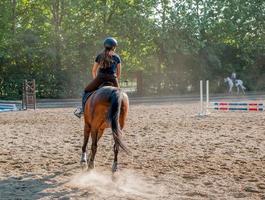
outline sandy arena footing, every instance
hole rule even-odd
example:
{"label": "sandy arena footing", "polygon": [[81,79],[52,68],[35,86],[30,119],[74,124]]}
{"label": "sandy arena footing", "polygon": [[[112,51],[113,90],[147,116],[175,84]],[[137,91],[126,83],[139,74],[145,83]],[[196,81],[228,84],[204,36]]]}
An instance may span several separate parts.
{"label": "sandy arena footing", "polygon": [[264,112],[257,113],[241,112],[216,112],[206,117],[195,117],[198,110],[198,104],[189,103],[183,104],[178,103],[169,104],[141,105],[131,105],[123,139],[132,152],[130,157],[123,152],[119,154],[120,171],[112,177],[111,172],[111,166],[113,158],[112,146],[113,142],[110,130],[107,130],[100,141],[96,158],[96,169],[89,172],[82,170],[79,163],[83,136],[83,122],[75,117],[72,108],[60,109],[42,109],[34,111],[0,113],[0,199],[110,199],[193,199],[265,199],[265,117]]}

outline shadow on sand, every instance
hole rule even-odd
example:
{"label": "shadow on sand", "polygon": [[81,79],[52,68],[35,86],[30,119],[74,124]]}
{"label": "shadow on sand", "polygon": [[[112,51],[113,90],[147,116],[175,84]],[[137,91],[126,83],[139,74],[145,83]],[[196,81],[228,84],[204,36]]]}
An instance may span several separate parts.
{"label": "shadow on sand", "polygon": [[52,175],[46,176],[42,176],[39,174],[32,174],[23,176],[15,177],[9,177],[5,179],[0,180],[0,199],[38,199],[42,198],[53,199],[57,199],[61,197],[67,196],[69,194],[75,192],[72,190],[68,191],[64,189],[58,190],[59,187],[65,183],[59,183],[54,179],[58,176],[62,174],[61,172],[57,172]]}

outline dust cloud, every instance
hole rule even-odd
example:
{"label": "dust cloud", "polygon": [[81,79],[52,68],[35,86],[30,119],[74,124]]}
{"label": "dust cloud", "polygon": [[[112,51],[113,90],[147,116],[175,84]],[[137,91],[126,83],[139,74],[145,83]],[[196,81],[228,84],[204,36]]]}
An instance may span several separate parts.
{"label": "dust cloud", "polygon": [[161,195],[165,194],[165,188],[161,185],[157,184],[153,178],[149,178],[142,175],[137,174],[132,170],[124,170],[117,172],[113,175],[111,172],[107,172],[96,170],[91,170],[93,171],[83,172],[78,174],[72,177],[70,182],[67,184],[69,187],[87,190],[88,194],[92,194],[97,196],[101,198],[112,196],[113,197],[130,197],[134,199],[157,199],[161,198]]}

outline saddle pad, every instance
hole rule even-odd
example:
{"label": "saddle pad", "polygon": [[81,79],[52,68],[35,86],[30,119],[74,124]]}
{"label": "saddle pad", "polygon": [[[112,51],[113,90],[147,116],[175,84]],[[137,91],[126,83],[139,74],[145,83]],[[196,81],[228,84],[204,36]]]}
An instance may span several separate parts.
{"label": "saddle pad", "polygon": [[84,92],[82,98],[82,105],[84,109],[84,105],[86,104],[86,102],[90,96],[94,93],[94,91],[92,92]]}

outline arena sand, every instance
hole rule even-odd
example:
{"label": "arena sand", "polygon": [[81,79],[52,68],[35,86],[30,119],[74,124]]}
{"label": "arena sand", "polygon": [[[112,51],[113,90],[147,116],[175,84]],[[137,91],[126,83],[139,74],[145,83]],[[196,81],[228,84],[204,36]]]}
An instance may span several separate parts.
{"label": "arena sand", "polygon": [[207,117],[196,117],[198,104],[188,103],[176,104],[132,105],[124,132],[124,140],[133,154],[129,156],[122,151],[119,156],[120,171],[112,177],[111,168],[113,157],[112,147],[113,143],[110,130],[106,131],[98,146],[98,152],[96,156],[96,169],[89,172],[81,169],[79,162],[83,137],[83,122],[75,117],[71,108],[63,109],[42,109],[34,111],[12,112],[0,114],[0,199],[119,199],[168,199],[265,199],[265,116],[263,112],[258,113],[238,112],[216,112]]}

